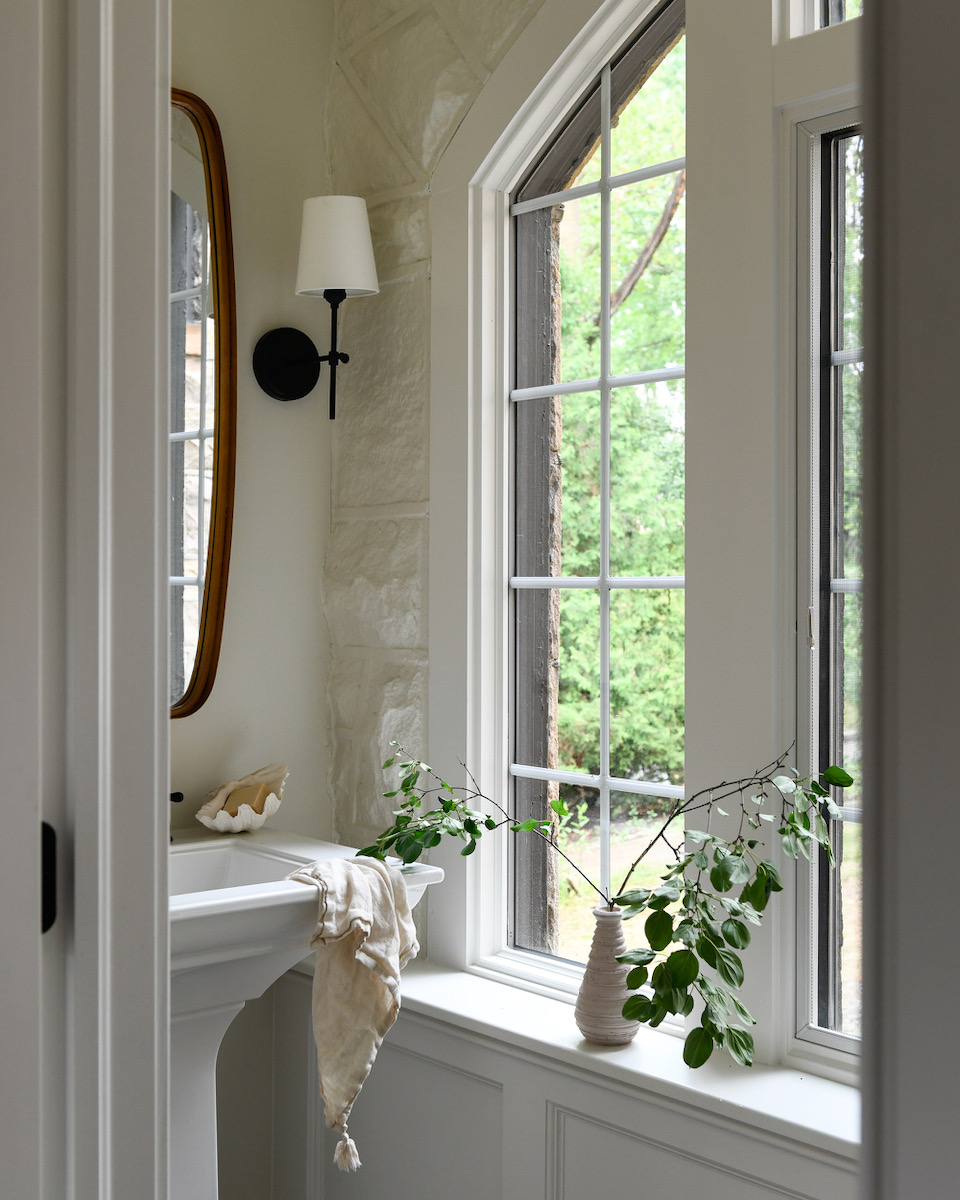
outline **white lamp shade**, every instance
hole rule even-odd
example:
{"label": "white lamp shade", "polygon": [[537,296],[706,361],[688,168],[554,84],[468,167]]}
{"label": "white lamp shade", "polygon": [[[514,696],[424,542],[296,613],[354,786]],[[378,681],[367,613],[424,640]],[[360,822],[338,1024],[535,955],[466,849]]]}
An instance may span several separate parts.
{"label": "white lamp shade", "polygon": [[379,293],[379,288],[365,200],[355,196],[320,196],[304,200],[296,294],[300,295],[321,296],[326,289],[339,289],[345,291],[348,298]]}

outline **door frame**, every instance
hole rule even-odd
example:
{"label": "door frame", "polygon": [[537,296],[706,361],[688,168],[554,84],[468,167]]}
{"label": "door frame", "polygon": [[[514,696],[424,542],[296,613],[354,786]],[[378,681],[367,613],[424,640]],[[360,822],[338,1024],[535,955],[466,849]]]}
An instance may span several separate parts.
{"label": "door frame", "polygon": [[[0,1102],[5,1187],[20,1197],[166,1200],[167,1192],[167,903],[166,420],[169,58],[167,1],[5,0],[0,17],[0,93],[12,118],[3,130],[2,212],[17,215],[16,236],[4,239],[2,317],[6,382],[0,442],[0,488],[15,521],[1,522],[6,571],[1,576],[5,672],[0,729],[8,796],[2,873],[4,981],[3,1065]],[[58,917],[53,929],[40,939],[38,870],[40,817],[51,822],[58,836]]]}

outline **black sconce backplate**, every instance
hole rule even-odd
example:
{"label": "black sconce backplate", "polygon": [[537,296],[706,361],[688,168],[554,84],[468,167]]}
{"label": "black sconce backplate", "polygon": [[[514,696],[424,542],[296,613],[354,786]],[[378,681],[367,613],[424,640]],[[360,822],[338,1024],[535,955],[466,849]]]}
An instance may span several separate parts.
{"label": "black sconce backplate", "polygon": [[313,390],[319,380],[321,359],[312,340],[301,331],[290,327],[281,327],[264,334],[257,343],[253,356],[253,368],[258,384],[266,394],[280,401],[299,400]]}

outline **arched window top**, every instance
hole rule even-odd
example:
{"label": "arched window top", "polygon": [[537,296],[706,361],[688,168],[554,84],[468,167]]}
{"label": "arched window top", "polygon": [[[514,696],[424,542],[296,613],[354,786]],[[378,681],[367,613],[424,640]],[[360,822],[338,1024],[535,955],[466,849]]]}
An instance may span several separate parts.
{"label": "arched window top", "polygon": [[[516,190],[514,201],[520,203],[567,189],[577,182],[587,182],[582,177],[600,145],[605,101],[599,76],[574,106],[549,147]],[[610,62],[609,85],[610,121],[614,127],[620,115],[650,79],[683,36],[685,16],[684,0],[670,0]]]}

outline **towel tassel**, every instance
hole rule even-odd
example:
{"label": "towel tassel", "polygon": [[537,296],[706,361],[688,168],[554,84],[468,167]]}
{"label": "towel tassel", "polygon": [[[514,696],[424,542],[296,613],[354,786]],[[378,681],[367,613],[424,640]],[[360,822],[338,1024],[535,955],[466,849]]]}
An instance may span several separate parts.
{"label": "towel tassel", "polygon": [[337,1145],[334,1156],[334,1162],[341,1171],[356,1171],[361,1164],[356,1146],[352,1138],[348,1135],[345,1123],[342,1129],[341,1138]]}

